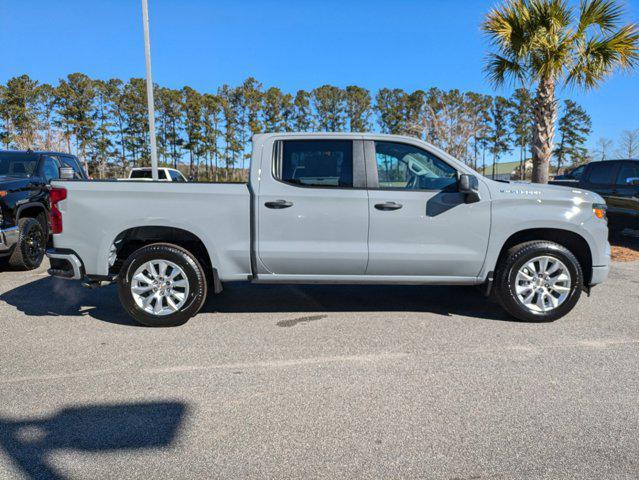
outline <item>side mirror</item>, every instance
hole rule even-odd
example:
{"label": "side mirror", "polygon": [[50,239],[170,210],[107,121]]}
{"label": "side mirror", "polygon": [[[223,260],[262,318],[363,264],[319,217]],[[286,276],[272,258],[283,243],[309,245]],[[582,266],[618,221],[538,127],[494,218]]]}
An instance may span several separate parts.
{"label": "side mirror", "polygon": [[473,175],[465,174],[460,174],[458,182],[458,192],[465,194],[465,199],[466,203],[474,203],[480,201],[479,190],[479,183],[477,177]]}
{"label": "side mirror", "polygon": [[75,171],[70,167],[60,167],[59,170],[59,178],[62,180],[71,180],[75,178]]}

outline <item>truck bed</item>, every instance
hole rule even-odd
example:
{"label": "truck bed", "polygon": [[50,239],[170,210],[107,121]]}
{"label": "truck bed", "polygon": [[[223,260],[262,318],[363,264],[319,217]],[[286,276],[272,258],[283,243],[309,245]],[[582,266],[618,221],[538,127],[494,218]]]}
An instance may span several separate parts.
{"label": "truck bed", "polygon": [[90,275],[108,275],[109,253],[116,237],[128,229],[144,226],[154,226],[180,228],[193,233],[204,243],[221,280],[245,280],[250,273],[250,192],[247,184],[150,182],[138,181],[117,182],[111,181],[56,181],[51,185],[67,189],[67,199],[57,204],[63,216],[63,232],[53,236],[54,245],[75,251],[84,263],[85,272]]}

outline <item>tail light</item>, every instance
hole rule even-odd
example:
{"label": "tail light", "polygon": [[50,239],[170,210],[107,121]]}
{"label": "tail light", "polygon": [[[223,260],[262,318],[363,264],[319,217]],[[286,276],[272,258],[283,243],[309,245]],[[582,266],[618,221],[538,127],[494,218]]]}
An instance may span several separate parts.
{"label": "tail light", "polygon": [[63,230],[62,215],[57,205],[60,201],[67,199],[67,191],[65,188],[57,187],[52,187],[49,193],[50,207],[50,217],[52,233],[55,234],[60,234]]}

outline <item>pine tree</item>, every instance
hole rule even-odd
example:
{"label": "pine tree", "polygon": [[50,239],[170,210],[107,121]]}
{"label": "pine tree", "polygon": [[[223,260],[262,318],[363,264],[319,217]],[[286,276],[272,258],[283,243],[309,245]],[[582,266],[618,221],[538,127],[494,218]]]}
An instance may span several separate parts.
{"label": "pine tree", "polygon": [[378,115],[378,122],[383,133],[394,134],[400,134],[406,130],[407,123],[406,114],[406,107],[408,100],[408,96],[404,90],[400,89],[394,89],[382,88],[376,93],[375,110]]}
{"label": "pine tree", "polygon": [[217,181],[218,179],[218,161],[220,153],[218,141],[222,133],[220,129],[222,108],[222,102],[219,96],[210,94],[204,94],[203,99],[203,144],[207,157],[207,179]]}
{"label": "pine tree", "polygon": [[131,78],[123,87],[119,105],[125,121],[124,135],[123,140],[127,151],[130,155],[132,166],[148,166],[150,163],[150,154],[148,134],[148,116],[146,90],[146,83],[144,79],[138,78]]}
{"label": "pine tree", "polygon": [[173,168],[177,169],[182,154],[181,149],[184,143],[181,133],[183,126],[183,115],[184,107],[183,102],[182,91],[168,88],[159,88],[157,91],[157,110],[160,135],[158,139],[159,149],[166,163],[170,164]]}
{"label": "pine tree", "polygon": [[223,85],[219,90],[218,95],[221,101],[222,110],[224,121],[224,143],[225,147],[224,152],[225,168],[225,179],[228,181],[231,177],[231,169],[235,166],[238,156],[241,152],[243,147],[238,138],[238,132],[239,128],[238,115],[239,96],[235,90],[227,85]]}
{"label": "pine tree", "polygon": [[114,144],[112,139],[113,129],[115,125],[112,100],[117,93],[117,87],[111,82],[107,81],[95,80],[94,85],[96,94],[95,107],[93,117],[96,127],[93,142],[93,156],[97,165],[96,168],[99,178],[106,178],[108,168],[109,158],[115,156]]}
{"label": "pine tree", "polygon": [[242,169],[244,169],[245,160],[250,159],[251,155],[250,146],[250,141],[253,135],[264,132],[264,126],[262,120],[263,98],[264,94],[262,90],[263,88],[262,84],[252,77],[249,77],[240,87],[243,99],[244,113],[246,117],[243,124],[247,132],[246,138],[243,142],[245,147],[242,162]]}
{"label": "pine tree", "polygon": [[508,129],[508,120],[512,107],[510,101],[503,97],[497,95],[494,99],[491,109],[491,128],[488,140],[490,152],[493,156],[492,173],[493,179],[496,174],[496,164],[501,155],[510,151],[511,134]]}
{"label": "pine tree", "polygon": [[532,97],[528,89],[522,87],[515,90],[510,100],[512,106],[510,118],[510,126],[512,130],[514,138],[514,143],[519,147],[520,175],[520,179],[524,180],[525,174],[525,163],[527,147],[531,144],[532,140],[534,116],[533,110]]}
{"label": "pine tree", "polygon": [[61,80],[56,90],[58,98],[58,114],[60,124],[67,134],[67,142],[70,147],[71,136],[75,137],[77,154],[83,162],[86,170],[90,172],[87,151],[93,136],[93,131],[95,124],[93,117],[93,104],[96,94],[93,81],[87,76],[81,73],[69,74],[66,79]]}
{"label": "pine tree", "polygon": [[263,100],[263,119],[266,132],[281,132],[287,130],[287,114],[286,110],[288,103],[283,92],[278,87],[271,87],[265,92]]}
{"label": "pine tree", "polygon": [[8,80],[4,90],[2,106],[4,111],[5,125],[4,141],[6,145],[13,145],[19,149],[34,148],[37,140],[39,87],[37,81],[33,80],[27,75],[22,75]]}
{"label": "pine tree", "polygon": [[471,128],[471,136],[470,140],[472,153],[472,166],[477,171],[480,151],[484,151],[487,145],[487,139],[490,129],[490,110],[492,103],[492,99],[490,96],[472,92],[465,93],[466,100],[467,112]]}
{"label": "pine tree", "polygon": [[186,142],[184,147],[189,153],[189,176],[197,178],[199,174],[199,158],[202,151],[203,127],[202,123],[203,111],[203,103],[201,94],[189,87],[182,88],[184,128],[185,126]]}
{"label": "pine tree", "polygon": [[310,101],[311,96],[310,93],[304,90],[298,90],[294,98],[293,121],[293,128],[297,131],[303,132],[308,131],[312,131],[314,128],[313,114]]}
{"label": "pine tree", "polygon": [[371,99],[370,92],[363,88],[352,85],[346,87],[346,106],[350,129],[351,132],[367,132],[370,128],[370,123],[369,119],[371,114]]}
{"label": "pine tree", "polygon": [[315,89],[311,93],[316,116],[316,122],[317,126],[320,131],[337,132],[343,131],[346,123],[346,97],[345,92],[337,87],[329,85],[324,85]]}
{"label": "pine tree", "polygon": [[64,149],[64,140],[59,130],[54,127],[54,113],[58,100],[56,95],[55,88],[48,84],[41,84],[38,90],[38,128],[40,132],[38,143],[38,148],[49,151],[60,151]]}
{"label": "pine tree", "polygon": [[557,162],[557,171],[559,172],[564,162],[570,158],[572,164],[577,164],[583,162],[587,155],[587,150],[585,147],[586,140],[591,131],[591,120],[589,115],[577,104],[571,100],[565,100],[562,116],[559,118],[558,128],[560,140],[554,152]]}

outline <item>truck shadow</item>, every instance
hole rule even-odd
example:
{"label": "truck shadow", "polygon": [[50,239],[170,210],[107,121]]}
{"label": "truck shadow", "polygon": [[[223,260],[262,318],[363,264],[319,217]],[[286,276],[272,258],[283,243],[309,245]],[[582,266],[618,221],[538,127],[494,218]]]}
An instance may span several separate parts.
{"label": "truck shadow", "polygon": [[172,401],[120,404],[103,404],[65,407],[48,417],[26,418],[8,418],[0,417],[0,448],[4,450],[13,463],[29,479],[61,479],[68,478],[56,468],[51,454],[57,451],[72,451],[92,454],[125,450],[166,448],[173,443],[187,409],[185,403]]}
{"label": "truck shadow", "polygon": [[420,312],[437,314],[442,316],[461,315],[482,319],[497,320],[513,320],[494,302],[486,298],[480,290],[474,287],[454,286],[350,285],[253,285],[245,283],[226,283],[222,294],[209,298],[202,312],[239,313],[346,312]]}
{"label": "truck shadow", "polygon": [[[383,311],[398,312],[402,311],[432,313],[444,316],[461,315],[481,319],[515,321],[505,314],[497,304],[485,298],[478,288],[457,286],[397,286],[375,285],[257,285],[246,283],[226,283],[221,294],[209,297],[201,313],[272,313],[283,312],[374,312]],[[84,289],[77,283],[50,277],[46,277],[21,286],[0,295],[0,299],[29,316],[87,316],[110,323],[131,326],[138,326],[124,311],[120,305],[114,285],[92,290]]]}

